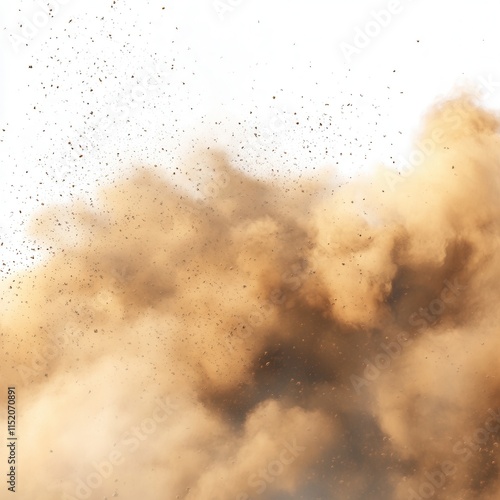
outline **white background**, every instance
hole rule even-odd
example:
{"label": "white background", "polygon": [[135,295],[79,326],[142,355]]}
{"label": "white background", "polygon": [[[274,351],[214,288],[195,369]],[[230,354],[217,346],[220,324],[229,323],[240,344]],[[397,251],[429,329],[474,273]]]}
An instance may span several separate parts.
{"label": "white background", "polygon": [[[500,107],[498,6],[494,0],[471,1],[443,0],[337,0],[185,0],[181,1],[109,0],[44,0],[4,1],[0,5],[0,137],[1,201],[0,216],[2,277],[17,268],[35,262],[44,255],[25,231],[30,219],[43,206],[78,199],[91,204],[98,189],[132,167],[157,165],[171,179],[176,168],[190,161],[190,154],[209,147],[222,149],[238,167],[260,176],[306,174],[323,167],[336,167],[346,178],[364,172],[380,162],[398,168],[398,158],[406,153],[425,113],[432,104],[466,85],[490,108]],[[44,13],[47,6],[52,9],[49,17]]]}

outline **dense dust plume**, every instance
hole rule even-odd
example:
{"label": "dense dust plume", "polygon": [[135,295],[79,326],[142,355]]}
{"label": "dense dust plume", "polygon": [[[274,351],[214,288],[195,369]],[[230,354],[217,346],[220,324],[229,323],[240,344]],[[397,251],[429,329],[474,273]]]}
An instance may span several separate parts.
{"label": "dense dust plume", "polygon": [[196,183],[194,191],[173,182],[173,176],[145,168],[100,191],[93,207],[77,204],[46,209],[32,223],[33,237],[51,247],[54,254],[40,265],[4,280],[1,298],[1,384],[16,387],[19,403],[19,498],[29,500],[79,499],[216,500],[338,500],[499,499],[500,417],[499,336],[500,141],[498,116],[479,107],[469,95],[439,103],[429,112],[413,150],[413,159],[400,173],[381,166],[373,173],[340,185],[330,178],[256,179],[231,166],[222,153],[205,155],[201,165],[177,174]]}

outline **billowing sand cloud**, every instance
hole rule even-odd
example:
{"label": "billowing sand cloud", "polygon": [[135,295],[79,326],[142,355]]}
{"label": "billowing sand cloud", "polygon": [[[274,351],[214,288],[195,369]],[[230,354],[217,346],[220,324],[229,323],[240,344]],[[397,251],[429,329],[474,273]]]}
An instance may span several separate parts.
{"label": "billowing sand cloud", "polygon": [[[100,192],[93,208],[77,205],[49,209],[32,221],[34,235],[52,245],[53,255],[38,267],[9,278],[2,283],[1,378],[5,386],[16,386],[19,404],[19,498],[37,500],[107,498],[162,500],[307,499],[391,500],[428,498],[493,500],[499,497],[500,381],[498,377],[500,266],[497,261],[500,239],[500,144],[497,117],[476,106],[466,95],[434,107],[412,152],[417,164],[398,174],[381,167],[372,175],[339,187],[323,180],[257,181],[232,168],[222,155],[212,156],[210,175],[198,182],[199,193],[182,188],[151,170],[138,169],[136,175]],[[190,178],[200,172],[195,168],[184,173]]]}

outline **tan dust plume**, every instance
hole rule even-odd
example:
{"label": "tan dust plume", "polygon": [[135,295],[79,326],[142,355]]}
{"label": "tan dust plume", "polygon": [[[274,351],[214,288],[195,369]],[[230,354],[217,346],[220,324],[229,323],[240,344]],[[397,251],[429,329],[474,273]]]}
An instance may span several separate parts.
{"label": "tan dust plume", "polygon": [[177,174],[198,183],[196,193],[149,169],[138,169],[135,176],[102,190],[92,207],[77,205],[49,208],[32,222],[33,234],[51,246],[54,254],[40,266],[4,280],[1,299],[2,385],[16,386],[19,400],[19,499],[34,500],[74,499],[219,500],[304,500],[499,499],[500,492],[498,439],[500,435],[499,311],[500,266],[497,259],[500,240],[500,139],[497,117],[477,106],[469,96],[462,96],[438,105],[430,112],[413,151],[419,165],[408,164],[401,174],[380,167],[374,174],[339,186],[329,179],[256,180],[231,167],[222,154],[201,159],[201,165]]}

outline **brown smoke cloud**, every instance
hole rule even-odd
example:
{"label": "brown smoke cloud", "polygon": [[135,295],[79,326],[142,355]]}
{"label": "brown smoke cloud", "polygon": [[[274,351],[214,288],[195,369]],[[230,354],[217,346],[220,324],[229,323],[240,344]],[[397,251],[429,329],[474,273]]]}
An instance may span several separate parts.
{"label": "brown smoke cloud", "polygon": [[19,498],[38,500],[104,498],[163,500],[307,499],[391,500],[428,498],[498,500],[499,494],[500,381],[498,376],[500,267],[497,260],[500,240],[499,118],[477,106],[469,96],[461,96],[433,107],[413,150],[419,163],[399,174],[382,167],[371,175],[340,186],[328,179],[256,180],[233,168],[222,154],[206,155],[199,166],[176,175],[197,185],[195,192],[147,168],[101,191],[93,207],[76,205],[47,209],[32,222],[34,235],[51,246],[54,254],[40,266],[11,277],[2,284],[1,379],[4,386],[16,386],[19,400]]}

